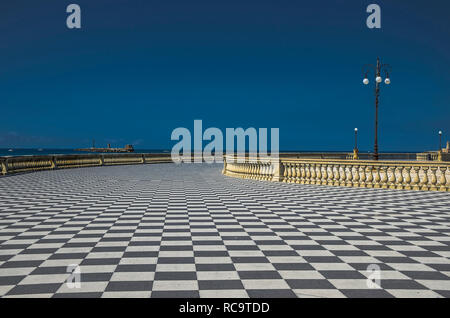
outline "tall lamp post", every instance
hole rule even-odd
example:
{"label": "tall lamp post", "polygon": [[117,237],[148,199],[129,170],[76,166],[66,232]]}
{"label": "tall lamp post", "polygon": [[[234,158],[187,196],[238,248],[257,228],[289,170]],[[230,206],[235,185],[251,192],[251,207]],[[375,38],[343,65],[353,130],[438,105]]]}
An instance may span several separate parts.
{"label": "tall lamp post", "polygon": [[442,161],[442,131],[439,131],[439,144],[438,157],[438,161]]}
{"label": "tall lamp post", "polygon": [[358,128],[356,128],[354,129],[355,135],[355,144],[353,152],[353,159],[356,160],[358,159],[358,155],[357,138]]}
{"label": "tall lamp post", "polygon": [[377,62],[376,66],[369,64],[364,66],[363,72],[364,76],[363,83],[367,86],[369,83],[368,75],[371,70],[375,71],[374,72],[375,78],[375,131],[374,152],[373,159],[377,161],[379,157],[378,152],[378,111],[380,88],[380,84],[382,81],[381,73],[384,72],[385,76],[385,84],[388,85],[390,84],[389,72],[391,68],[388,64],[382,64],[379,58],[377,56]]}

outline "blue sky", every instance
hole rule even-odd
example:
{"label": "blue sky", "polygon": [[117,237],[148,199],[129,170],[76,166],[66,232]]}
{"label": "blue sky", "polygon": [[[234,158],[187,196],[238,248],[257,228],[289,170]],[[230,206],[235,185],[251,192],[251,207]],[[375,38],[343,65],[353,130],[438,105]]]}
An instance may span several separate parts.
{"label": "blue sky", "polygon": [[[118,147],[131,142],[138,148],[147,149],[172,148],[171,131],[179,126],[192,129],[194,119],[202,119],[205,127],[278,127],[280,131],[280,148],[286,150],[350,150],[353,146],[353,128],[359,127],[359,149],[371,150],[373,146],[374,99],[373,86],[362,86],[362,65],[375,62],[377,55],[392,66],[391,86],[381,86],[379,151],[418,151],[438,148],[438,130],[444,130],[444,139],[449,139],[450,129],[450,2],[445,0],[425,1],[403,0],[390,1],[332,0],[324,1],[276,0],[163,0],[62,0],[30,1],[2,1],[0,8],[0,147],[55,147],[72,148],[89,145],[94,137],[98,145],[110,143]],[[80,4],[82,12],[82,30],[71,30],[66,27],[66,6],[71,3]],[[382,11],[382,28],[377,30],[366,28],[366,6],[371,3],[380,4]]]}

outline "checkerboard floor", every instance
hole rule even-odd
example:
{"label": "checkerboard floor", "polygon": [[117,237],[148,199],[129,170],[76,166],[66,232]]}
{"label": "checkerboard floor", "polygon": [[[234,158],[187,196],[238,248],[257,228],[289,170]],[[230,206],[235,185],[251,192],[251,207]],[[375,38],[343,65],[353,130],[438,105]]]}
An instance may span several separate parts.
{"label": "checkerboard floor", "polygon": [[[38,172],[0,178],[0,297],[307,297],[450,297],[450,193],[368,189],[290,184],[247,180],[221,176],[221,165],[193,164],[156,164],[86,168]],[[80,288],[70,288],[68,265],[78,265],[80,270]],[[371,266],[378,265],[381,288],[370,288]]]}

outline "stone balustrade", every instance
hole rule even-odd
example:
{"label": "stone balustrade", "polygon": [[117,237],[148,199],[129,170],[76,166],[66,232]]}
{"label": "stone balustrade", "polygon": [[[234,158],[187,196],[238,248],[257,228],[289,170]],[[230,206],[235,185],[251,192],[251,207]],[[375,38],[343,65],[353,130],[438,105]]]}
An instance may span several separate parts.
{"label": "stone balustrade", "polygon": [[436,151],[432,152],[429,152],[419,153],[418,152],[416,156],[418,161],[445,161],[450,162],[450,153],[446,153],[442,152],[440,154]]}
{"label": "stone balustrade", "polygon": [[435,162],[401,161],[343,160],[321,159],[285,159],[281,158],[277,160],[246,158],[238,158],[231,156],[225,156],[223,175],[259,180],[278,181],[289,183],[371,188],[417,190],[434,191],[450,191],[450,162]]}
{"label": "stone balustrade", "polygon": [[279,170],[279,165],[273,163],[273,161],[268,159],[247,159],[242,162],[229,160],[225,155],[223,174],[230,176],[238,177],[248,179],[262,180],[273,181],[280,181],[279,178],[280,175]]}
{"label": "stone balustrade", "polygon": [[142,154],[116,153],[114,154],[88,154],[54,155],[32,156],[0,157],[0,174],[4,175],[8,174],[46,170],[72,168],[97,166],[110,165],[135,164],[164,163],[173,162],[169,153],[159,154]]}

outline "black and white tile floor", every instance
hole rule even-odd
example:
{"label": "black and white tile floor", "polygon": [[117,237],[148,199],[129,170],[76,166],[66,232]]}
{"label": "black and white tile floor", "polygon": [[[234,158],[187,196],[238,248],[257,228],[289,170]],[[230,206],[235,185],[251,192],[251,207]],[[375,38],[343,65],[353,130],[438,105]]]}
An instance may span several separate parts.
{"label": "black and white tile floor", "polygon": [[[221,165],[193,164],[157,164],[151,165],[100,167],[38,172],[0,178],[0,296],[9,297],[320,297],[450,297],[450,193],[366,189],[275,183],[225,177],[220,174]],[[370,263],[380,266],[381,288],[369,288],[367,277],[374,274],[367,270]],[[71,275],[68,265],[78,265],[80,272],[80,289],[66,283]]]}

